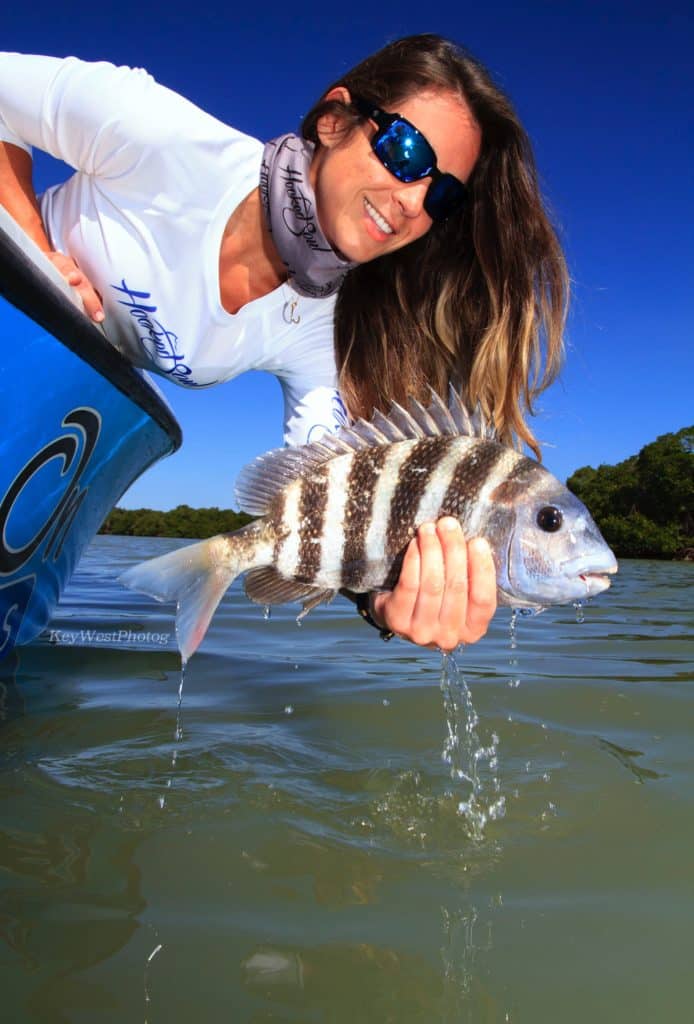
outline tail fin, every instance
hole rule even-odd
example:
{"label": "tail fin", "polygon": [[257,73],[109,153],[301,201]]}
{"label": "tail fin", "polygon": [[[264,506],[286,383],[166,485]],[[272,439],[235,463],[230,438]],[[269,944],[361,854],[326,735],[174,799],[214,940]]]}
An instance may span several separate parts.
{"label": "tail fin", "polygon": [[119,582],[131,589],[147,594],[160,601],[177,601],[176,626],[177,641],[184,665],[200,644],[207,630],[212,617],[222,597],[237,575],[251,566],[253,561],[242,556],[248,553],[246,545],[240,545],[239,557],[235,557],[233,540],[229,537],[217,536],[136,565],[119,576]]}

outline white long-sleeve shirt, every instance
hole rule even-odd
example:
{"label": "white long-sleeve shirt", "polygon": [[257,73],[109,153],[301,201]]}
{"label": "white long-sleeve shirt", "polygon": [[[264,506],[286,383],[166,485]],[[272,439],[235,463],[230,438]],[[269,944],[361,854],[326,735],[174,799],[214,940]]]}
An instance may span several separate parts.
{"label": "white long-sleeve shirt", "polygon": [[224,228],[237,206],[258,184],[263,144],[208,115],[187,100],[159,84],[144,70],[78,60],[4,53],[0,55],[0,139],[25,148],[39,147],[73,167],[77,173],[40,196],[41,213],[52,246],[74,258],[103,298],[106,335],[133,362],[188,387],[202,387],[225,381],[249,369],[266,370],[280,378],[285,400],[285,442],[298,445],[345,422],[345,411],[337,390],[333,340],[334,297],[319,300],[301,296],[287,282],[231,315],[222,307],[219,288],[219,255]]}

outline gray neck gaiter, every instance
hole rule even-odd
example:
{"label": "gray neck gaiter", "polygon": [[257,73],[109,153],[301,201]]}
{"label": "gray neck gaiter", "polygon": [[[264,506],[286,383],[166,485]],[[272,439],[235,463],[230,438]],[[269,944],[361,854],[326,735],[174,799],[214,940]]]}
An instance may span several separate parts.
{"label": "gray neck gaiter", "polygon": [[268,142],[264,150],[260,174],[260,195],[270,233],[296,290],[310,297],[325,297],[337,291],[346,273],[356,265],[343,259],[327,240],[318,222],[315,196],[309,180],[309,170],[314,151],[314,144],[294,134],[286,134]]}

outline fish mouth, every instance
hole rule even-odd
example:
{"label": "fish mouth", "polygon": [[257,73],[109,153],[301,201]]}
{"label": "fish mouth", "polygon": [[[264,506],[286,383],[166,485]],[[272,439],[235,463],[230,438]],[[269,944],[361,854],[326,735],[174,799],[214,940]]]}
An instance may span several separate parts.
{"label": "fish mouth", "polygon": [[601,567],[599,571],[594,571],[586,570],[577,574],[578,579],[581,580],[585,587],[587,596],[592,596],[608,589],[611,584],[611,576],[615,574],[619,570],[616,561],[613,566],[607,567]]}

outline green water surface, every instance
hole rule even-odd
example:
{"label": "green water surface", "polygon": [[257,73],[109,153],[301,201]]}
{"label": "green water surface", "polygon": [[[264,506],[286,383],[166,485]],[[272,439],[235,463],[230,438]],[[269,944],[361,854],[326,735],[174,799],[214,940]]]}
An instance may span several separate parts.
{"label": "green water surface", "polygon": [[125,564],[176,545],[172,542],[99,537],[80,567],[50,632],[2,668],[0,691],[0,978],[3,1021],[63,1022],[412,1024],[419,1022],[490,1024],[646,1024],[694,1021],[694,683],[692,638],[694,565],[625,561],[612,589],[578,616],[571,606],[519,621],[512,647],[508,611],[498,613],[489,636],[442,669],[440,655],[397,641],[384,645],[344,601],[313,612],[299,629],[291,609],[275,610],[268,622],[235,585],[185,675],[182,707],[170,610],[120,589],[112,579]]}

